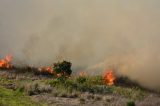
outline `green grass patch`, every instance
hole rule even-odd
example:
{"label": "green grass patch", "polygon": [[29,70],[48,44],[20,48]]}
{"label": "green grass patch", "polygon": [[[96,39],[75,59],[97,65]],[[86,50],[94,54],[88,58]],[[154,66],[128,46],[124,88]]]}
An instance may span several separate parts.
{"label": "green grass patch", "polygon": [[7,84],[15,82],[13,81],[15,80],[11,80],[4,78],[0,77],[0,84]]}
{"label": "green grass patch", "polygon": [[30,99],[28,96],[22,95],[24,94],[18,91],[15,91],[7,89],[1,86],[0,87],[0,106],[42,106],[42,104],[39,104],[32,101]]}

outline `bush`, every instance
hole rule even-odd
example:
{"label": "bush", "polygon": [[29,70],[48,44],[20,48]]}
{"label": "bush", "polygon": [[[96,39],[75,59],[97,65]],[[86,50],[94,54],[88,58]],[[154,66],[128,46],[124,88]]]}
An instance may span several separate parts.
{"label": "bush", "polygon": [[66,61],[61,61],[63,62],[54,63],[53,67],[54,71],[58,74],[62,74],[62,76],[72,75],[70,74],[72,73],[71,66],[72,64],[71,63]]}

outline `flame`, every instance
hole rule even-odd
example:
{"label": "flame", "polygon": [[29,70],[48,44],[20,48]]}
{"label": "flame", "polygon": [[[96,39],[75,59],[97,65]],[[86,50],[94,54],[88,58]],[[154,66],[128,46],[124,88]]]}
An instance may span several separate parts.
{"label": "flame", "polygon": [[80,78],[81,77],[87,76],[87,73],[83,71],[82,70],[79,74]]}
{"label": "flame", "polygon": [[0,68],[3,68],[8,69],[12,68],[12,63],[11,65],[12,57],[11,55],[7,55],[6,57],[5,55],[5,58],[0,60]]}
{"label": "flame", "polygon": [[53,74],[54,74],[54,69],[53,71],[52,67],[44,67],[37,69],[41,72],[47,72]]}
{"label": "flame", "polygon": [[53,73],[53,69],[50,67],[47,67],[44,69],[50,73]]}
{"label": "flame", "polygon": [[45,67],[39,68],[37,69],[41,72],[46,72],[51,74],[57,77],[58,78],[63,76],[68,77],[69,77],[67,73],[64,72],[58,73],[57,74],[51,66],[49,67]]}
{"label": "flame", "polygon": [[103,77],[105,84],[109,85],[113,85],[116,78],[112,70],[107,70],[104,75]]}

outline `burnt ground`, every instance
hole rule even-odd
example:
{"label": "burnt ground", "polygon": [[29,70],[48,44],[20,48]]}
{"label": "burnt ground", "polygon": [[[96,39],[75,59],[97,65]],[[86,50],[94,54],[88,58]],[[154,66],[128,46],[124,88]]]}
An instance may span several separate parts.
{"label": "burnt ground", "polygon": [[[144,94],[142,89],[138,95],[138,96],[133,95],[137,95],[137,91],[135,90],[130,89],[132,84],[128,86],[123,84],[118,84],[118,89],[117,86],[113,87],[114,91],[121,92],[119,93],[102,93],[82,92],[78,92],[67,93],[54,87],[49,85],[50,84],[46,84],[47,81],[55,79],[50,75],[46,74],[43,74],[35,72],[36,69],[26,68],[20,68],[22,69],[6,70],[0,70],[0,79],[1,77],[0,86],[6,87],[4,88],[9,89],[16,90],[18,89],[25,88],[25,95],[29,95],[30,99],[34,101],[40,103],[45,106],[98,106],[134,106],[134,104],[137,106],[160,106],[160,93],[144,90]],[[37,86],[38,90],[34,87],[33,86]],[[142,96],[141,93],[143,94],[143,97],[138,97],[139,96]],[[122,81],[123,82],[119,81],[122,83],[124,82]]]}

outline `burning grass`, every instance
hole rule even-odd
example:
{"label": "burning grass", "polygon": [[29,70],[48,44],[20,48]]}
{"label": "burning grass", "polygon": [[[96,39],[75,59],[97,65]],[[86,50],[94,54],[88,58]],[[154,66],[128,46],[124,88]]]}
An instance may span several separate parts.
{"label": "burning grass", "polygon": [[0,69],[11,69],[12,67],[12,62],[11,64],[12,59],[12,56],[11,55],[7,55],[6,57],[5,55],[5,58],[0,60]]}
{"label": "burning grass", "polygon": [[[144,89],[135,82],[130,80],[126,77],[118,77],[114,72],[114,70],[110,69],[111,70],[106,70],[104,74],[103,75],[95,76],[90,76],[85,72],[81,72],[76,76],[72,76],[71,74],[72,72],[71,67],[72,63],[65,61],[54,63],[52,66],[46,67],[37,68],[33,67],[14,67],[11,60],[12,60],[10,56],[8,56],[4,59],[0,60],[0,69],[8,69],[3,71],[2,70],[3,74],[0,73],[0,86],[2,86],[8,89],[11,89],[15,91],[15,92],[19,92],[25,95],[31,96],[35,95],[39,95],[45,93],[51,94],[54,96],[64,98],[81,98],[81,95],[88,93],[92,95],[115,95],[119,97],[126,98],[134,101],[141,100],[148,95],[148,90]],[[103,98],[98,98],[94,100],[100,100]],[[2,104],[4,104],[4,102],[0,102]],[[93,98],[97,98],[95,97],[93,96]],[[22,75],[22,78],[18,78],[21,77]],[[5,98],[4,96],[3,99]]]}
{"label": "burning grass", "polygon": [[114,83],[116,79],[116,78],[113,71],[110,69],[111,70],[107,70],[104,75],[103,77],[104,81],[105,84],[110,85],[114,85]]}
{"label": "burning grass", "polygon": [[8,74],[7,74],[1,76],[7,77],[5,78],[10,77],[7,75],[10,74],[17,74],[13,77],[16,78],[16,75],[19,74],[30,74],[40,76],[40,75],[48,77],[56,78],[61,77],[70,77],[71,73],[72,73],[71,66],[72,64],[70,62],[64,61],[59,62],[55,63],[51,66],[47,67],[39,67],[41,68],[27,66],[25,67],[17,67],[12,65],[12,61],[10,60],[12,60],[11,56],[6,56],[6,58],[1,60],[0,61],[0,70],[7,70]]}
{"label": "burning grass", "polygon": [[[67,71],[62,71],[65,70],[70,70],[71,66],[68,62],[66,65],[66,62],[62,62],[62,65],[61,63],[57,63],[53,68],[47,68],[41,70],[53,70],[56,65],[57,68],[55,69],[59,71],[58,72],[57,74],[62,74],[59,76],[55,75],[49,71],[38,71],[37,68],[28,67],[24,68],[15,68],[15,72],[18,72],[24,74],[24,72],[34,73],[34,75],[50,75],[51,77],[45,82],[46,86],[49,85],[59,90],[60,90],[70,93],[75,92],[79,92],[84,93],[82,92],[87,92],[95,94],[112,94],[121,95],[132,99],[141,98],[146,94],[141,92],[145,91],[139,87],[136,83],[133,83],[128,79],[116,77],[113,71],[112,70],[108,70],[101,76],[88,76],[86,73],[82,72],[76,77],[67,77],[72,73],[66,74]],[[32,92],[28,94],[31,95],[29,94],[33,95],[38,94],[42,91],[36,87],[31,87],[33,86],[29,87],[29,91],[25,86],[25,90],[30,92]],[[14,72],[13,70],[10,72]],[[123,88],[121,87],[122,85],[123,87]],[[134,98],[133,96],[134,94]],[[31,89],[32,88],[34,89]],[[138,88],[140,89],[137,89]]]}

